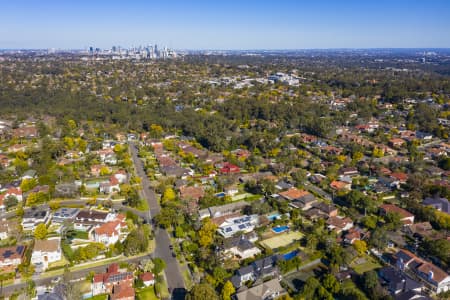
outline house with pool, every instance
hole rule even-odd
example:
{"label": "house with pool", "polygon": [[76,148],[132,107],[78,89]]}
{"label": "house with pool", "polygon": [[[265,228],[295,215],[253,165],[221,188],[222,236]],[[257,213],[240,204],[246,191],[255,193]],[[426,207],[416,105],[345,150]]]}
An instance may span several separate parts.
{"label": "house with pool", "polygon": [[259,216],[255,214],[253,215],[245,215],[226,219],[219,227],[217,231],[224,237],[227,238],[231,237],[240,231],[245,233],[252,232],[259,223]]}

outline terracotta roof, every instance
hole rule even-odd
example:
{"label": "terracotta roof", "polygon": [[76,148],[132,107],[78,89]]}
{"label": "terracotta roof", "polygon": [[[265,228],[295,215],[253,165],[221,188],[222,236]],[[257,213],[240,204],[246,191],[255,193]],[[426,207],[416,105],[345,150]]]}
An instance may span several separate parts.
{"label": "terracotta roof", "polygon": [[330,187],[334,189],[340,190],[345,188],[350,184],[342,181],[340,181],[335,180],[331,182]]}
{"label": "terracotta roof", "polygon": [[391,173],[390,176],[400,181],[406,181],[408,179],[408,175],[406,173],[400,172],[394,172],[396,173]]}
{"label": "terracotta roof", "polygon": [[113,292],[110,296],[112,300],[115,300],[133,298],[133,300],[135,296],[135,292],[134,288],[129,285],[125,284],[118,284],[120,285],[115,285],[113,289]]}
{"label": "terracotta roof", "polygon": [[111,176],[109,180],[109,182],[111,186],[118,185],[119,183],[118,179],[114,176]]}
{"label": "terracotta roof", "polygon": [[140,278],[143,280],[141,281],[147,282],[145,281],[150,281],[154,280],[154,275],[150,272],[146,272],[142,274],[141,273]]}
{"label": "terracotta roof", "polygon": [[108,222],[96,228],[95,229],[95,233],[98,235],[106,235],[110,236],[114,235],[118,235],[118,233],[117,228],[120,223],[120,221],[116,220],[117,221]]}
{"label": "terracotta roof", "polygon": [[185,186],[184,186],[180,188],[180,198],[184,200],[191,199],[198,200],[203,197],[204,197],[204,191],[203,187]]}
{"label": "terracotta roof", "polygon": [[387,213],[397,213],[403,218],[401,219],[407,218],[414,217],[414,215],[407,211],[401,208],[391,204],[384,204],[379,207]]}
{"label": "terracotta roof", "polygon": [[430,263],[426,262],[425,262],[417,268],[418,270],[428,276],[432,271],[433,277],[432,275],[432,280],[438,283],[439,283],[449,276],[447,273],[438,267]]}
{"label": "terracotta roof", "polygon": [[309,192],[304,190],[300,190],[296,188],[290,188],[289,190],[279,193],[280,196],[289,200],[292,200],[301,198],[310,194]]}

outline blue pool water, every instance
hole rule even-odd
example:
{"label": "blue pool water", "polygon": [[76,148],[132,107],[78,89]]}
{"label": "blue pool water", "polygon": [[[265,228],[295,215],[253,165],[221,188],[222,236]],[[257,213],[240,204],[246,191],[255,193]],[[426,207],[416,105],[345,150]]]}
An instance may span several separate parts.
{"label": "blue pool water", "polygon": [[292,251],[283,255],[283,257],[285,260],[289,260],[294,258],[298,254],[298,250],[293,250],[295,251]]}
{"label": "blue pool water", "polygon": [[266,217],[268,218],[271,222],[272,222],[277,219],[279,219],[281,215],[278,213],[274,213],[276,214],[272,214]]}
{"label": "blue pool water", "polygon": [[226,193],[223,192],[215,194],[216,197],[221,198],[225,196],[225,194]]}
{"label": "blue pool water", "polygon": [[276,233],[281,233],[288,230],[290,228],[287,226],[276,226],[278,227],[273,227],[272,230]]}

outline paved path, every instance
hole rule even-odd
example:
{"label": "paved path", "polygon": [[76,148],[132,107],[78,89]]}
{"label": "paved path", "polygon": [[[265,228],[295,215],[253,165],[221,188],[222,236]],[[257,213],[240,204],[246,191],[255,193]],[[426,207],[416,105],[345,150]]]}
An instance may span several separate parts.
{"label": "paved path", "polygon": [[[171,292],[177,293],[177,295],[173,295],[173,298],[182,298],[178,296],[179,291],[183,291],[185,287],[183,278],[178,261],[175,257],[172,257],[172,252],[170,249],[171,242],[167,230],[160,228],[155,228],[155,235],[156,247],[154,253],[154,257],[162,258],[166,263],[167,266],[165,272],[166,277],[169,290]],[[141,178],[142,190],[143,196],[147,199],[150,210],[150,215],[152,217],[159,213],[161,209],[154,191],[151,187],[150,182],[145,172],[143,162],[138,156],[138,150],[136,144],[130,144],[130,149],[137,175]]]}

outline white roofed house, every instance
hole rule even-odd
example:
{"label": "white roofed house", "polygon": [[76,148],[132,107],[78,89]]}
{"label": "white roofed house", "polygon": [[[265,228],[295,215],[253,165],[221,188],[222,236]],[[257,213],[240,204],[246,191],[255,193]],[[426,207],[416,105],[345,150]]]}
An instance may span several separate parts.
{"label": "white roofed house", "polygon": [[227,219],[219,226],[218,231],[220,234],[226,238],[231,237],[238,232],[243,232],[247,233],[253,231],[255,227],[259,222],[259,215],[252,215],[248,216],[243,214],[243,216],[235,217]]}
{"label": "white roofed house", "polygon": [[38,272],[46,270],[49,266],[49,264],[61,260],[62,256],[61,253],[60,238],[53,238],[55,239],[41,240],[36,240],[35,243],[31,259],[31,262],[35,267]]}

